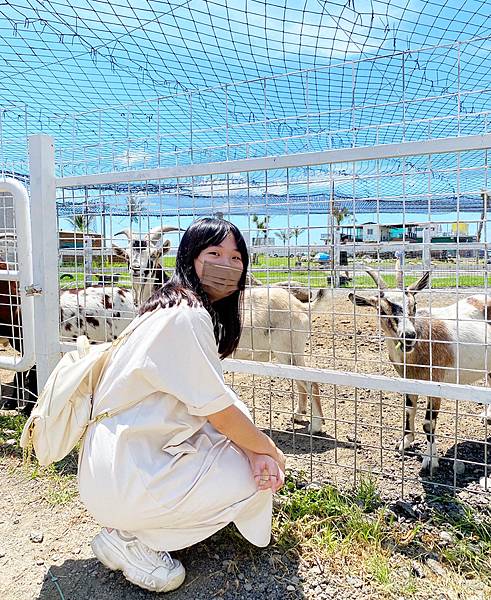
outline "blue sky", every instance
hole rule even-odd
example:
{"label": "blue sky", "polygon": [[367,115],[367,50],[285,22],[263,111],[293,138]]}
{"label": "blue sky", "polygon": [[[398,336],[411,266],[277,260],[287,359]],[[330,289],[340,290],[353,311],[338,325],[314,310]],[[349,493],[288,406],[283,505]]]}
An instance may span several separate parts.
{"label": "blue sky", "polygon": [[[59,169],[67,174],[170,165],[329,149],[487,132],[488,128],[491,18],[485,0],[332,0],[187,0],[120,0],[111,3],[92,0],[14,0],[0,7],[0,36],[2,47],[0,89],[0,161],[6,170],[27,171],[25,136],[40,131],[54,135]],[[440,157],[428,176],[419,158],[409,168],[412,196],[427,192],[454,197],[458,186],[461,194],[475,198],[487,183],[487,169],[457,173],[453,158]],[[340,202],[346,197],[366,201],[376,195],[402,197],[401,164],[367,164],[354,194],[352,166],[341,166],[335,176],[335,193]],[[291,171],[290,197],[305,195],[305,170]],[[305,226],[305,215],[290,216],[290,224]],[[289,217],[276,215],[272,223],[283,229]],[[327,181],[328,167],[317,169],[317,181]],[[321,226],[327,220],[324,215],[312,216],[310,223]],[[380,222],[399,220],[394,215],[380,214]],[[370,179],[370,170],[387,175],[384,179]],[[358,212],[357,221],[368,220],[373,215]],[[461,46],[441,47],[460,40]],[[422,215],[414,213],[407,220],[419,219]],[[278,173],[278,187],[284,181]]]}

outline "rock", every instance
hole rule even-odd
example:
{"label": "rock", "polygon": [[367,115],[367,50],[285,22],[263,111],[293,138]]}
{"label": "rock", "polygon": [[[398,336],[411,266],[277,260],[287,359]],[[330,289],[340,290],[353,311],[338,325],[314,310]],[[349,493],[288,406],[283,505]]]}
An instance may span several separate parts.
{"label": "rock", "polygon": [[44,565],[44,560],[42,559],[38,559],[35,564],[38,566],[40,566]]}
{"label": "rock", "polygon": [[220,558],[218,554],[214,554],[213,556],[214,560],[219,560]]}
{"label": "rock", "polygon": [[44,536],[43,532],[34,530],[30,532],[30,540],[35,543],[42,543],[44,538]]}
{"label": "rock", "polygon": [[244,586],[244,589],[248,592],[252,591],[253,587],[250,583],[246,583]]}
{"label": "rock", "polygon": [[310,490],[319,490],[323,487],[321,483],[316,481],[315,481],[308,483],[305,487],[305,489]]}
{"label": "rock", "polygon": [[3,549],[0,549],[0,558],[1,558],[5,557],[6,553]]}
{"label": "rock", "polygon": [[286,588],[286,590],[292,592],[296,590],[295,586],[290,584]]}
{"label": "rock", "polygon": [[488,491],[491,491],[491,477],[482,477],[481,479],[480,477],[479,485],[484,489]]}
{"label": "rock", "polygon": [[10,446],[15,446],[17,442],[16,441],[15,439],[8,439],[5,441],[5,445]]}
{"label": "rock", "polygon": [[454,542],[454,538],[453,538],[452,534],[446,531],[441,531],[439,535],[440,539],[440,540],[446,544],[450,544]]}
{"label": "rock", "polygon": [[401,514],[404,516],[414,520],[418,520],[419,516],[410,502],[402,500],[397,500],[393,506],[394,512]]}
{"label": "rock", "polygon": [[431,558],[426,561],[427,566],[437,575],[443,577],[447,574],[446,573],[444,569],[440,564],[439,562],[432,558]]}
{"label": "rock", "polygon": [[411,567],[412,567],[412,571],[415,576],[419,578],[424,578],[425,574],[422,565],[420,565],[417,561],[413,561]]}
{"label": "rock", "polygon": [[245,577],[244,577],[243,573],[238,573],[237,576],[239,580],[244,580]]}
{"label": "rock", "polygon": [[363,582],[360,578],[351,576],[348,576],[346,579],[347,583],[352,586],[358,588],[363,586]]}
{"label": "rock", "polygon": [[453,466],[455,474],[460,475],[464,473],[465,471],[465,463],[461,461],[457,460],[454,462],[454,466]]}

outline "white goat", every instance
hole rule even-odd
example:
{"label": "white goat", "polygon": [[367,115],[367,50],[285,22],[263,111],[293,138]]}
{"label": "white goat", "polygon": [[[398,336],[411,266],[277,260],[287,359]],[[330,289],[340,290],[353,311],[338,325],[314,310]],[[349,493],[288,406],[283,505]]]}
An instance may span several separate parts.
{"label": "white goat", "polygon": [[[491,385],[491,351],[487,350],[491,335],[491,298],[484,295],[475,295],[448,306],[430,309],[416,309],[416,293],[428,286],[429,272],[425,273],[420,279],[403,290],[402,272],[398,267],[397,274],[398,290],[387,292],[387,284],[378,273],[370,269],[366,269],[378,287],[378,293],[367,297],[349,293],[350,301],[359,306],[370,306],[376,309],[381,328],[384,333],[390,361],[400,376],[414,379],[453,383],[472,384],[486,376]],[[423,428],[427,439],[427,445],[423,460],[423,469],[438,467],[437,445],[435,431],[441,399],[436,397],[428,397],[427,406]],[[398,447],[401,452],[409,448],[415,440],[415,419],[417,407],[417,394],[405,394],[406,414],[404,436]],[[487,418],[491,418],[491,408],[488,404]]]}
{"label": "white goat", "polygon": [[128,264],[132,277],[132,285],[135,305],[139,306],[149,299],[155,290],[161,287],[169,278],[161,264],[162,257],[170,250],[171,244],[169,240],[162,241],[162,236],[166,233],[180,231],[180,229],[175,227],[156,226],[141,238],[128,228],[114,235],[125,235],[129,242],[128,248],[124,249],[117,246],[113,246],[114,253],[125,260]]}
{"label": "white goat", "polygon": [[[281,282],[275,287],[256,287],[246,290],[244,296],[244,328],[235,357],[263,361],[270,361],[273,355],[280,363],[301,366],[305,365],[304,357],[306,344],[310,331],[309,307],[313,312],[322,311],[325,297],[323,289],[319,293],[316,299],[309,305],[310,294],[299,282]],[[169,279],[160,265],[161,257],[170,250],[170,243],[167,239],[162,245],[157,244],[164,233],[179,230],[173,227],[156,227],[141,239],[132,235],[129,228],[119,233],[127,236],[130,243],[126,250],[114,246],[114,253],[128,261],[132,274],[133,288],[132,297],[124,297],[118,292],[116,296],[118,314],[129,314],[131,301],[138,307]],[[315,433],[322,430],[322,410],[318,384],[298,381],[299,399],[296,411],[298,420],[302,414],[306,414],[308,395],[312,396],[312,409],[313,415],[311,430]],[[92,308],[90,317],[85,317],[85,326],[94,328],[89,338],[94,339],[96,327],[101,329],[101,320]],[[126,325],[122,318],[116,328],[114,321],[106,324],[110,336],[114,337]],[[110,298],[106,297],[105,302],[116,306]],[[250,281],[257,285],[257,281],[251,276]]]}
{"label": "white goat", "polygon": [[114,254],[124,259],[131,267],[133,290],[110,285],[97,285],[78,290],[69,289],[62,292],[60,298],[61,333],[64,338],[76,339],[78,335],[86,335],[91,341],[98,342],[115,339],[134,317],[138,306],[152,295],[168,278],[160,263],[162,257],[170,250],[171,244],[169,240],[161,240],[164,233],[178,230],[173,227],[158,227],[154,228],[142,238],[132,237],[129,229],[120,232],[128,237],[130,243],[127,250],[113,245]]}
{"label": "white goat", "polygon": [[[311,304],[302,302],[286,289],[278,287],[254,287],[246,289],[244,296],[244,325],[238,348],[234,354],[234,358],[259,361],[271,361],[273,357],[282,364],[297,366],[305,366],[305,350],[310,330],[310,312],[321,312],[325,310],[326,296],[325,291],[321,289]],[[316,433],[322,431],[323,416],[318,383],[297,381],[299,395],[298,404],[295,410],[295,420],[302,421],[301,415],[307,414],[307,402],[309,394],[312,399],[312,415],[311,432]]]}

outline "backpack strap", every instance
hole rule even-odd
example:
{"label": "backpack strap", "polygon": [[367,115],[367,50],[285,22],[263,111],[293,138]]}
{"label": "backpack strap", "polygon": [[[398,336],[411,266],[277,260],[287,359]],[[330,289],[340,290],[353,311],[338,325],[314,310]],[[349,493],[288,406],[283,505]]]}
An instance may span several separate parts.
{"label": "backpack strap", "polygon": [[110,416],[130,407],[126,406],[121,409],[117,409],[114,411],[106,411],[93,418],[93,398],[95,391],[100,383],[113,353],[131,334],[137,328],[150,317],[154,315],[156,311],[152,311],[148,313],[145,313],[142,317],[138,317],[131,322],[115,340],[103,351],[105,355],[103,361],[96,383],[93,382],[93,372],[91,369],[90,374],[89,385],[91,390],[93,390],[91,397],[91,403],[90,418],[87,425],[97,422],[105,417]]}

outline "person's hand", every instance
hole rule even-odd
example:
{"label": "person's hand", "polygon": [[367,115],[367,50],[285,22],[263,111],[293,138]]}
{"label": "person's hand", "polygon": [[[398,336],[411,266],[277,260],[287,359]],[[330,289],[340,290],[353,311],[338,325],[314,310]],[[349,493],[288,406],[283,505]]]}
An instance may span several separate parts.
{"label": "person's hand", "polygon": [[277,447],[276,448],[276,456],[272,457],[274,458],[283,474],[284,472],[285,474],[286,464],[286,458],[283,452]]}
{"label": "person's hand", "polygon": [[280,489],[284,483],[284,472],[276,461],[271,456],[267,455],[250,454],[249,459],[252,472],[258,488],[258,490],[263,490],[272,489],[273,493]]}

